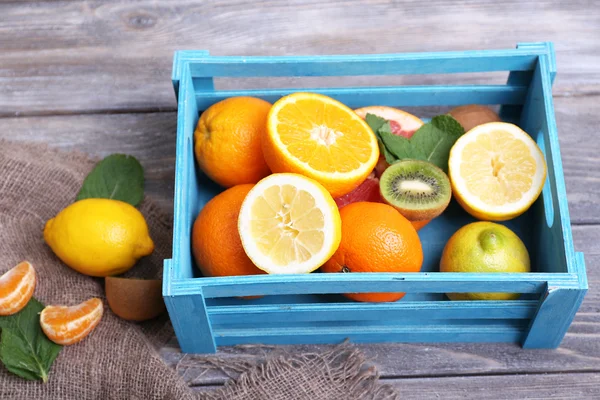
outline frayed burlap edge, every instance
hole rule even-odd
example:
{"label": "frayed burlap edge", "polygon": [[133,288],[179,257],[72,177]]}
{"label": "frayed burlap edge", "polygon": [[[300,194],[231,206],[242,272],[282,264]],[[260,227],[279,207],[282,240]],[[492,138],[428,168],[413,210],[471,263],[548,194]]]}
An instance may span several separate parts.
{"label": "frayed burlap edge", "polygon": [[[268,357],[266,361],[241,374],[237,379],[228,381],[223,388],[204,393],[201,398],[205,400],[243,400],[250,399],[279,400],[296,399],[319,400],[396,400],[400,397],[391,386],[381,383],[375,367],[365,367],[367,360],[361,351],[347,341],[323,353],[283,354]],[[233,366],[216,359],[206,359],[206,363],[212,368],[217,368],[226,372],[231,370]],[[242,361],[234,371],[248,367],[248,361]],[[302,377],[297,373],[304,373]]]}

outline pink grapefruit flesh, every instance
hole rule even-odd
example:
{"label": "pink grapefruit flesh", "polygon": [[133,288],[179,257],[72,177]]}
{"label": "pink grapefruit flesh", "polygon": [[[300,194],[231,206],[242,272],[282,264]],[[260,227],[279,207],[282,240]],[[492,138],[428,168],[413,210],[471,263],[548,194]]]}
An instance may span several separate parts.
{"label": "pink grapefruit flesh", "polygon": [[391,107],[383,106],[370,106],[357,109],[355,111],[361,118],[365,119],[367,114],[372,114],[389,121],[391,129],[393,134],[409,138],[423,125],[423,121],[414,115],[413,115],[402,110]]}
{"label": "pink grapefruit flesh", "polygon": [[354,202],[364,201],[371,202],[381,202],[379,183],[379,180],[373,171],[362,184],[349,193],[334,199],[339,209],[343,208],[345,206]]}

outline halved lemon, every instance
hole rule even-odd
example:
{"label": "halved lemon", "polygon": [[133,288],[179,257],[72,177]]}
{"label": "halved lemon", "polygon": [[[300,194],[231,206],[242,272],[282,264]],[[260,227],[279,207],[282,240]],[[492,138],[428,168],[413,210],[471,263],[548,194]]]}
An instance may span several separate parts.
{"label": "halved lemon", "polygon": [[338,209],[332,197],[323,186],[311,179],[297,174],[288,173],[272,174],[258,182],[245,198],[239,214],[238,227],[243,247],[247,255],[257,267],[271,274],[296,273],[308,273],[314,271],[327,261],[338,248],[341,238],[341,221]]}
{"label": "halved lemon", "polygon": [[540,195],[546,176],[546,166],[543,154],[533,139],[516,125],[502,122],[492,122],[477,126],[459,138],[451,150],[449,160],[449,174],[454,195],[457,200],[467,212],[479,219],[497,221],[512,219],[526,211]]}
{"label": "halved lemon", "polygon": [[329,97],[314,93],[295,93],[279,99],[272,107],[269,113],[267,134],[263,139],[263,154],[268,165],[273,172],[287,172],[298,173],[312,178],[320,183],[335,197],[345,195],[362,183],[374,168],[379,157],[379,148],[375,135],[363,119],[352,110],[341,103]]}

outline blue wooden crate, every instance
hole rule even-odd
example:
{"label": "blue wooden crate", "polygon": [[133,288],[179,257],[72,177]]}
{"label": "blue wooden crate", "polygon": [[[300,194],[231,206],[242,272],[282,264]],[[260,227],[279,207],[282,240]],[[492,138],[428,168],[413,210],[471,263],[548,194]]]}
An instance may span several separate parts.
{"label": "blue wooden crate", "polygon": [[[213,353],[219,345],[250,343],[285,344],[314,343],[337,343],[347,338],[355,342],[515,342],[529,348],[554,348],[559,345],[587,291],[584,255],[574,251],[551,89],[556,70],[552,43],[526,43],[509,50],[363,55],[276,57],[232,57],[210,56],[206,51],[179,51],[174,56],[173,83],[178,100],[178,116],[174,219],[173,256],[164,263],[163,295],[180,345],[184,352]],[[483,85],[359,87],[301,89],[330,95],[353,108],[371,105],[410,106],[444,106],[476,103],[500,105],[502,119],[516,122],[535,139],[546,156],[548,175],[542,195],[527,213],[505,224],[520,236],[530,251],[533,272],[524,274],[439,273],[439,259],[446,241],[460,227],[474,220],[453,202],[445,213],[420,231],[425,257],[422,273],[266,275],[212,278],[201,277],[191,255],[190,234],[193,221],[206,202],[222,190],[196,168],[193,151],[193,134],[200,112],[216,102],[231,96],[257,96],[271,102],[298,89],[241,90],[223,91],[214,89],[213,77],[346,76],[488,72],[510,71],[506,85]],[[516,301],[474,301],[453,302],[445,299],[444,292],[517,292],[523,295]],[[355,303],[339,295],[346,292],[408,292],[403,299],[395,303]],[[246,300],[238,296],[266,295],[260,299]]]}

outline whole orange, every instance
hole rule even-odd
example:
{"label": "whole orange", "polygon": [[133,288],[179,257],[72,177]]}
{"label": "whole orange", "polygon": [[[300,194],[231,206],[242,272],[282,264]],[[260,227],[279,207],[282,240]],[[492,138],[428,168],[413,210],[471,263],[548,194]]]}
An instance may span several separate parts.
{"label": "whole orange", "polygon": [[[363,272],[419,272],[423,262],[423,254],[420,240],[415,229],[408,220],[392,207],[386,204],[366,202],[357,202],[346,206],[340,210],[340,214],[342,222],[342,237],[340,246],[334,255],[320,268],[324,272],[344,272],[348,273]],[[371,302],[392,302],[401,299],[405,293],[350,293],[344,295],[356,301]]]}
{"label": "whole orange", "polygon": [[267,127],[267,116],[272,104],[259,98],[247,97],[232,97],[216,103],[203,112],[198,122],[194,135],[194,148],[196,159],[200,168],[205,172],[208,177],[223,187],[230,187],[241,184],[257,183],[261,179],[271,173],[262,154],[261,139],[265,134]]}
{"label": "whole orange", "polygon": [[199,214],[193,226],[192,233],[192,252],[196,262],[203,275],[209,277],[222,276],[251,275],[265,273],[253,264],[244,251],[238,231],[238,217],[243,200],[254,185],[246,184],[232,187],[216,196],[207,203]]}

